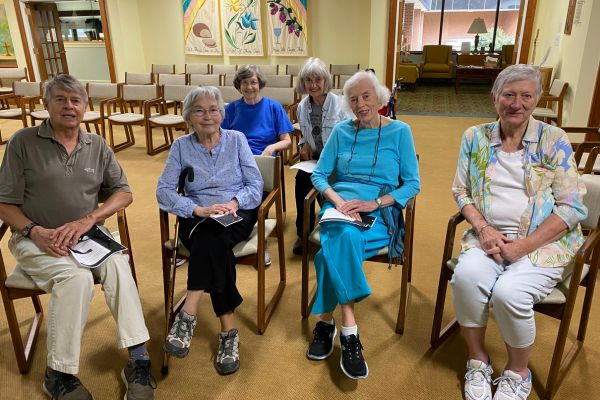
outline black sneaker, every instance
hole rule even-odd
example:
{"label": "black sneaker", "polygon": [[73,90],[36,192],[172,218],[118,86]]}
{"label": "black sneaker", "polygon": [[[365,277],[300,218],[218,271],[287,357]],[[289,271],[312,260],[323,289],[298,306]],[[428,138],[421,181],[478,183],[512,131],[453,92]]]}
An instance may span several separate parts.
{"label": "black sneaker", "polygon": [[121,376],[126,388],[125,400],[154,400],[154,390],[156,387],[156,383],[150,372],[150,360],[130,360],[121,372]]}
{"label": "black sneaker", "polygon": [[73,375],[53,370],[47,367],[46,369],[43,386],[43,391],[53,400],[93,400],[93,396],[91,394],[82,384],[78,378]]}
{"label": "black sneaker", "polygon": [[327,358],[333,353],[333,341],[337,332],[335,324],[329,324],[322,321],[318,321],[313,331],[314,336],[307,352],[307,358],[314,360],[322,360]]}
{"label": "black sneaker", "polygon": [[341,351],[342,349],[340,364],[342,370],[350,379],[357,379],[366,378],[368,375],[368,367],[362,354],[363,347],[359,339],[359,335],[350,335],[348,336],[340,335]]}

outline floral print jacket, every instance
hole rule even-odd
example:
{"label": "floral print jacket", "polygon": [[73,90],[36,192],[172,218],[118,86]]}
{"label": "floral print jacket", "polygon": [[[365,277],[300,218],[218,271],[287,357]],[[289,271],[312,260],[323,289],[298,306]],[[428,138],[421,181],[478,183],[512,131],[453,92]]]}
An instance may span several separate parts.
{"label": "floral print jacket", "polygon": [[[579,178],[572,148],[565,132],[557,127],[543,123],[531,117],[523,140],[523,164],[525,171],[525,184],[529,200],[527,207],[520,219],[517,238],[522,239],[534,232],[541,223],[553,213],[562,219],[568,227],[567,233],[560,239],[539,248],[528,255],[533,264],[540,267],[559,267],[567,265],[583,242],[583,236],[579,222],[587,217],[587,208],[583,205],[582,198],[586,191],[585,186]],[[466,130],[462,137],[456,174],[453,184],[452,191],[459,208],[472,203],[488,221],[494,197],[490,185],[495,173],[497,162],[497,152],[500,148],[501,140],[498,121],[472,127]],[[473,229],[465,231],[462,241],[462,251],[481,246]]]}

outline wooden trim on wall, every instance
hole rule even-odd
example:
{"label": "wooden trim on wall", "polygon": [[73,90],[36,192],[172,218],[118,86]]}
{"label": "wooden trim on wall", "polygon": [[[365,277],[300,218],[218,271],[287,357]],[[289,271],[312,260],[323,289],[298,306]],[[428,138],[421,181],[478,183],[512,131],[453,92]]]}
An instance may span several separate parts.
{"label": "wooden trim on wall", "polygon": [[394,59],[396,48],[396,20],[397,6],[398,0],[389,0],[388,23],[387,43],[386,66],[386,74],[385,83],[388,88],[393,88],[394,64]]}
{"label": "wooden trim on wall", "polygon": [[[518,25],[516,38],[517,37],[518,39],[521,29],[523,29],[522,43],[520,47],[520,55],[519,60],[515,59],[517,52],[513,52],[513,62],[518,63],[527,63],[532,40],[533,30],[533,25],[536,12],[537,0],[528,0],[527,3],[526,15],[524,25],[522,28],[520,22]],[[519,22],[521,21],[524,7],[524,0],[521,0],[521,5],[519,13]]]}
{"label": "wooden trim on wall", "polygon": [[106,0],[99,0],[99,6],[102,24],[104,37],[105,48],[106,52],[110,78],[112,83],[116,83],[117,79],[114,61],[112,45],[107,11],[106,10]]}
{"label": "wooden trim on wall", "polygon": [[20,1],[18,0],[13,0],[15,11],[16,18],[18,23],[19,31],[20,34],[28,72],[28,77],[29,81],[35,81],[35,75],[33,65],[30,54],[29,49],[30,47],[28,43],[24,26],[22,12],[21,14]]}
{"label": "wooden trim on wall", "polygon": [[595,88],[593,94],[590,111],[588,122],[588,127],[600,127],[600,63],[599,63],[596,77]]}

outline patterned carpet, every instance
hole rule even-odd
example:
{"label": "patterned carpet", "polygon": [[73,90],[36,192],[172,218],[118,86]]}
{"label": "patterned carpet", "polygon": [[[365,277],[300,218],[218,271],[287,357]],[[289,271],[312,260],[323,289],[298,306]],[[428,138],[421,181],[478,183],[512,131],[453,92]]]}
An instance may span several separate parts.
{"label": "patterned carpet", "polygon": [[491,86],[487,84],[461,84],[458,94],[455,92],[453,84],[440,83],[424,83],[417,86],[414,92],[406,90],[401,91],[397,97],[396,108],[396,113],[400,115],[430,115],[449,116],[472,117],[490,117],[494,118],[496,114],[489,95]]}

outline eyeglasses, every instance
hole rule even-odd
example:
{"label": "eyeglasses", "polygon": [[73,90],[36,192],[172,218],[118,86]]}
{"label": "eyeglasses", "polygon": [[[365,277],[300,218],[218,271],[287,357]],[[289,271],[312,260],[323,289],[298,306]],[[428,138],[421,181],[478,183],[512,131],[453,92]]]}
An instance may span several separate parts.
{"label": "eyeglasses", "polygon": [[200,116],[203,116],[208,114],[210,116],[215,116],[219,114],[220,110],[217,108],[211,108],[207,110],[200,108],[193,108],[191,112],[192,114]]}

